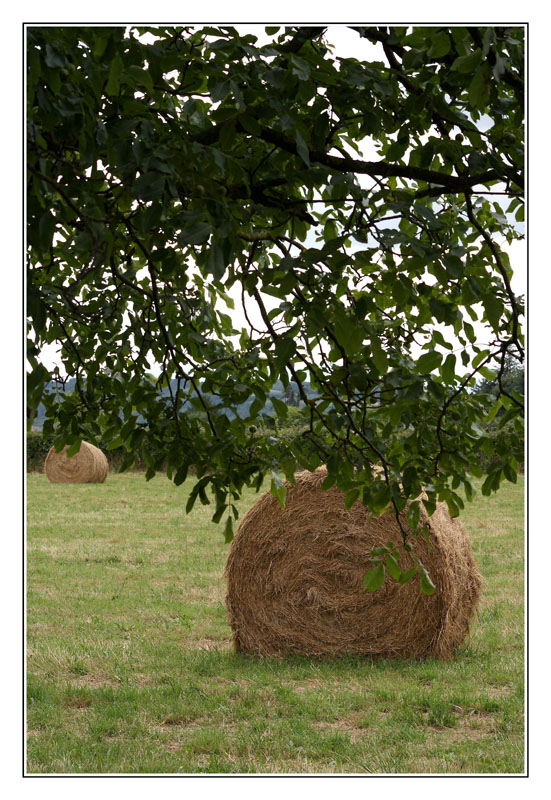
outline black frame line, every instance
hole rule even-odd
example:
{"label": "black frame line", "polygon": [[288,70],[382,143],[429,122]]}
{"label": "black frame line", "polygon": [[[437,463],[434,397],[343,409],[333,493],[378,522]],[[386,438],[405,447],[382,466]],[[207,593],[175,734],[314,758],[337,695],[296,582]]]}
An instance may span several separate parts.
{"label": "black frame line", "polygon": [[[22,251],[23,255],[22,308],[23,325],[22,360],[23,433],[22,440],[23,469],[22,482],[22,576],[23,597],[22,608],[22,718],[23,725],[22,768],[21,777],[25,779],[42,778],[139,778],[193,778],[197,779],[238,778],[304,778],[308,779],[379,778],[401,779],[420,778],[450,779],[489,778],[529,778],[530,749],[529,738],[529,643],[530,639],[529,586],[529,500],[530,494],[529,465],[529,427],[530,363],[529,349],[530,333],[529,299],[530,291],[530,259],[529,228],[530,188],[529,149],[526,145],[525,166],[527,180],[526,195],[528,210],[525,236],[527,260],[526,312],[525,316],[528,346],[526,350],[526,395],[528,400],[525,425],[526,440],[525,449],[525,569],[525,741],[526,745],[525,762],[526,772],[522,774],[512,773],[437,774],[431,773],[382,774],[378,773],[365,775],[361,773],[328,774],[268,773],[209,774],[149,773],[140,774],[128,773],[107,774],[85,773],[70,773],[30,774],[25,772],[26,744],[26,522],[26,385],[25,377],[26,287],[25,275],[26,261],[26,138],[25,133],[26,111],[26,29],[34,27],[81,27],[85,26],[106,27],[185,25],[194,26],[207,25],[230,26],[243,25],[284,26],[311,25],[344,27],[361,24],[400,25],[398,21],[368,23],[358,20],[326,22],[308,20],[288,22],[246,21],[219,22],[208,21],[140,22],[22,22],[22,209]],[[529,79],[529,22],[494,21],[488,22],[472,22],[478,26],[506,25],[524,27],[526,40],[525,71],[527,90],[525,105],[527,128],[529,133],[530,84]],[[470,24],[463,20],[456,22],[402,22],[408,26],[427,27],[442,25],[461,26]]]}

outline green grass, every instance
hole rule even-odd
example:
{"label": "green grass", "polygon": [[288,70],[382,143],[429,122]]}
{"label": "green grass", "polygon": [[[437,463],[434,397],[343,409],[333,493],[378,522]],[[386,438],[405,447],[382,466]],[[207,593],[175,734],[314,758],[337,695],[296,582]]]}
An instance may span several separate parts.
{"label": "green grass", "polygon": [[[462,514],[485,582],[480,613],[471,638],[450,663],[431,661],[416,663],[349,658],[328,662],[298,658],[260,660],[233,653],[225,611],[223,570],[228,551],[220,527],[211,524],[212,507],[198,506],[189,517],[183,512],[190,483],[177,488],[161,475],[148,483],[140,473],[110,476],[104,485],[51,485],[42,474],[28,477],[28,648],[27,772],[36,773],[524,773],[524,692],[523,483],[505,485],[495,497],[478,499]],[[241,501],[243,511],[257,498],[251,491]]]}

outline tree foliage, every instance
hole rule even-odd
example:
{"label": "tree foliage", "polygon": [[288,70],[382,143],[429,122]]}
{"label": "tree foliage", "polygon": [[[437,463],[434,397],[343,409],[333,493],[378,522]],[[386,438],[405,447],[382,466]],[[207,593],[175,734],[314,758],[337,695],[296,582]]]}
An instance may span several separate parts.
{"label": "tree foliage", "polygon": [[[273,493],[284,503],[283,474],[291,479],[297,467],[329,466],[328,485],[339,484],[350,503],[359,497],[377,513],[391,505],[397,514],[426,487],[429,514],[440,498],[455,516],[463,506],[460,488],[470,497],[485,420],[495,399],[473,391],[478,378],[494,378],[508,358],[522,361],[521,298],[514,296],[506,244],[515,238],[523,210],[523,29],[511,27],[355,27],[366,51],[365,61],[333,53],[328,32],[318,27],[267,28],[268,44],[232,27],[201,27],[28,27],[28,225],[29,403],[31,419],[40,400],[46,405],[45,433],[55,433],[58,448],[84,437],[126,447],[125,469],[139,451],[163,453],[170,478],[179,485],[194,464],[197,479],[188,504],[215,501],[214,521],[225,519],[226,538],[231,538],[234,503],[244,485],[259,485],[271,473]],[[261,421],[277,380],[298,388],[304,432],[288,441]],[[522,399],[499,386],[498,399],[510,421],[508,450],[495,461],[484,485],[491,491],[515,470],[521,449]],[[56,375],[40,361],[44,344],[60,343],[64,373],[77,379],[74,393],[45,394],[44,387]],[[241,325],[232,311],[235,296],[242,298],[247,321]],[[368,143],[377,145],[377,158],[366,159],[361,150]],[[289,406],[276,398],[274,412],[284,420]],[[236,409],[253,395],[255,399],[244,419]],[[162,466],[149,456],[147,479]],[[413,526],[420,513],[413,501],[408,512]],[[484,345],[474,326],[485,324]]]}
{"label": "tree foliage", "polygon": [[518,395],[518,401],[525,393],[525,374],[524,365],[519,362],[509,354],[499,363],[499,369],[493,378],[484,377],[476,386],[475,392],[485,394],[490,396],[496,400],[504,395],[511,397]]}

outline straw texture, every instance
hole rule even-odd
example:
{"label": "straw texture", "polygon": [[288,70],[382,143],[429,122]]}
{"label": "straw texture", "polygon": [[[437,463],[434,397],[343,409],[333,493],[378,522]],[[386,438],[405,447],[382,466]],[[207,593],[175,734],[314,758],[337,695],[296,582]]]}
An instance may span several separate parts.
{"label": "straw texture", "polygon": [[473,558],[470,541],[460,522],[449,517],[446,505],[440,503],[430,519],[422,510],[421,523],[428,522],[430,548],[422,535],[411,538],[415,553],[401,556],[402,571],[414,563],[413,554],[422,559],[437,589],[431,597],[421,593],[417,577],[402,586],[388,576],[382,588],[372,593],[363,590],[363,576],[371,567],[370,550],[391,540],[397,543],[402,539],[392,512],[370,518],[368,509],[358,501],[347,512],[344,505],[344,494],[335,486],[324,492],[320,486],[327,472],[322,468],[314,472],[297,473],[295,487],[288,484],[285,511],[269,493],[262,496],[244,517],[232,543],[226,567],[227,591],[226,603],[235,646],[241,652],[263,656],[280,656],[290,653],[326,658],[349,654],[417,660],[432,657],[448,660],[467,636],[479,599],[481,578]]}
{"label": "straw texture", "polygon": [[100,483],[104,482],[108,473],[108,462],[103,452],[92,444],[83,441],[78,453],[68,459],[66,454],[67,446],[57,454],[52,446],[48,453],[44,465],[44,470],[50,482],[55,483],[87,483],[91,482]]}

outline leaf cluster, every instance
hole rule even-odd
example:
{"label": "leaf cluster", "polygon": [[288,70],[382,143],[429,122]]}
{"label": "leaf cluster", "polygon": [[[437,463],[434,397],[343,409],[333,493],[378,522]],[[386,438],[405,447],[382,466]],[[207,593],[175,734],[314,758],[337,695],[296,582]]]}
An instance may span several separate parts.
{"label": "leaf cluster", "polygon": [[[57,446],[74,445],[85,436],[125,450],[123,469],[131,466],[137,453],[144,452],[148,480],[166,463],[168,477],[180,484],[193,464],[198,478],[188,504],[214,502],[214,521],[226,519],[226,538],[231,538],[236,501],[244,486],[258,486],[271,474],[272,493],[284,504],[282,474],[291,480],[298,465],[311,469],[327,463],[328,481],[379,513],[390,507],[398,515],[426,486],[429,510],[441,499],[456,516],[463,506],[460,489],[470,498],[481,446],[501,455],[485,491],[512,477],[515,462],[501,454],[518,452],[521,403],[501,385],[490,403],[502,402],[511,422],[497,445],[480,427],[489,414],[490,398],[474,389],[493,364],[523,357],[522,300],[511,291],[512,268],[502,243],[518,238],[523,202],[523,29],[514,27],[361,27],[357,36],[382,44],[385,60],[362,60],[335,54],[324,28],[270,28],[268,45],[229,26],[136,28],[32,26],[27,28],[29,409],[31,420],[41,401],[46,409],[45,434],[55,434]],[[43,347],[58,344],[63,374],[76,380],[73,393],[46,393],[53,374],[40,357]],[[273,390],[278,382],[298,393],[299,434],[281,437],[269,409],[284,423],[291,409]],[[361,148],[367,139],[378,147],[379,161],[365,160]],[[484,324],[488,341],[479,343],[474,324]],[[245,322],[236,314],[236,296],[242,300]],[[390,566],[381,560],[375,584]]]}

